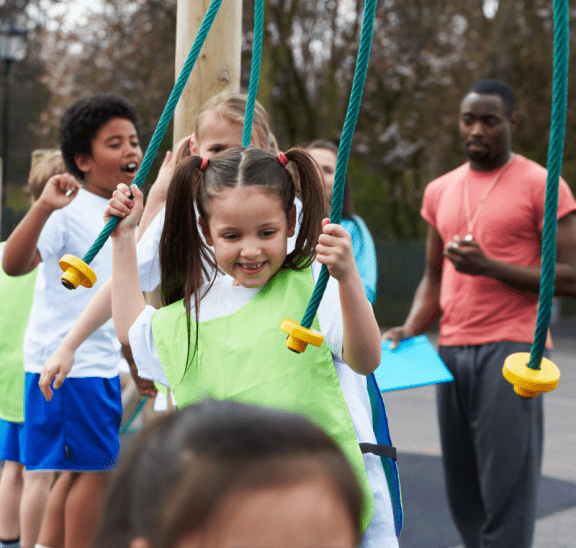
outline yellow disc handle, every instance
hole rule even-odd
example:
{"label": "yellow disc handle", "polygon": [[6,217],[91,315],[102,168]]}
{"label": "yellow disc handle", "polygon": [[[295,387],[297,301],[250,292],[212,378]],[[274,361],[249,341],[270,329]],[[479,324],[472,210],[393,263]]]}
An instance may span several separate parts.
{"label": "yellow disc handle", "polygon": [[289,349],[297,353],[303,353],[309,343],[318,347],[322,344],[324,338],[321,334],[314,330],[306,328],[300,325],[300,323],[290,319],[284,319],[281,324],[281,329],[289,335],[286,344]]}
{"label": "yellow disc handle", "polygon": [[70,254],[66,254],[59,260],[59,265],[64,272],[61,278],[62,284],[68,289],[76,289],[80,285],[89,288],[93,286],[97,279],[97,277],[93,270],[82,260]]}
{"label": "yellow disc handle", "polygon": [[560,379],[560,372],[557,366],[553,362],[546,358],[542,358],[539,370],[530,369],[527,365],[530,359],[530,354],[525,352],[510,355],[505,361],[503,368],[503,375],[514,387],[515,392],[521,396],[527,398],[532,398],[537,396],[543,392],[549,392],[555,389]]}

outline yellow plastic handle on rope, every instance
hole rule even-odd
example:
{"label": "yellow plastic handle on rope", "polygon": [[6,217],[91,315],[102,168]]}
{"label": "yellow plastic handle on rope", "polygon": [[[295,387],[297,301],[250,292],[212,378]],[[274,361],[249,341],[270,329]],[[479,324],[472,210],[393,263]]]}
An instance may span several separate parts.
{"label": "yellow plastic handle on rope", "polygon": [[68,290],[76,289],[80,285],[89,288],[93,286],[97,279],[97,277],[93,270],[82,260],[72,255],[66,254],[60,259],[59,264],[60,267],[64,272],[61,278],[62,283]]}
{"label": "yellow plastic handle on rope", "polygon": [[549,392],[555,390],[560,378],[560,372],[558,367],[550,360],[546,358],[542,358],[540,369],[536,370],[527,366],[530,360],[530,353],[524,352],[511,354],[505,361],[503,368],[503,375],[510,383],[514,385],[514,391],[519,395],[526,398],[533,398],[544,392]]}
{"label": "yellow plastic handle on rope", "polygon": [[287,318],[282,321],[280,328],[285,332],[289,334],[286,343],[289,349],[297,353],[303,353],[309,343],[319,348],[324,340],[323,336],[315,330],[303,327],[299,322]]}

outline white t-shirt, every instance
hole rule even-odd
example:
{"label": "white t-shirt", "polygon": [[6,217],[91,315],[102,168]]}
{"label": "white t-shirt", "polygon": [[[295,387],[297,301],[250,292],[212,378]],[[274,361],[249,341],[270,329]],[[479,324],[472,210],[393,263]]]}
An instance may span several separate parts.
{"label": "white t-shirt", "polygon": [[[372,424],[372,414],[366,378],[353,371],[341,358],[343,335],[343,325],[337,280],[330,278],[318,310],[318,315],[322,334],[332,354],[336,371],[352,421],[358,441],[377,444]],[[380,458],[372,454],[365,454],[364,459],[367,475],[375,498],[375,510],[373,520],[365,533],[364,548],[398,548],[398,543],[395,534],[392,506],[386,479]],[[129,331],[130,344],[140,376],[169,386],[154,343],[151,324],[155,309],[147,305]],[[212,288],[203,298],[200,305],[200,322],[205,321],[235,312],[257,294],[260,288],[233,287],[231,276],[225,275],[216,279]],[[315,261],[312,266],[314,281],[318,279],[321,265]],[[192,317],[197,320],[193,309]]]}
{"label": "white t-shirt", "polygon": [[[81,259],[104,228],[103,212],[108,200],[80,188],[79,193],[69,205],[52,213],[43,228],[38,241],[37,248],[42,259],[42,268],[38,270],[34,292],[34,301],[24,339],[24,368],[26,372],[40,373],[44,364],[56,350],[94,294],[111,275],[112,263],[112,247],[109,238],[90,265],[97,276],[97,281],[91,289],[80,286],[75,290],[67,290],[62,284],[60,279],[63,273],[58,263],[64,254],[71,254]],[[118,375],[118,366],[120,345],[116,337],[112,321],[109,320],[80,345],[75,354],[74,364],[68,377],[99,377],[110,378]]]}
{"label": "white t-shirt", "polygon": [[[138,269],[140,278],[141,287],[143,291],[150,292],[160,285],[161,279],[159,257],[159,246],[165,218],[165,208],[164,206],[147,228],[137,246]],[[294,249],[297,235],[300,227],[302,204],[300,200],[296,197],[295,202],[297,217],[295,235],[288,239],[287,253],[291,253]]]}

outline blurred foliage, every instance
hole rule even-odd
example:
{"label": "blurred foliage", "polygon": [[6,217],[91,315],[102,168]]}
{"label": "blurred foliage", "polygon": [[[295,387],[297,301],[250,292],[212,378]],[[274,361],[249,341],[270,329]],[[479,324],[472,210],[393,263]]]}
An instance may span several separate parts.
{"label": "blurred foliage", "polygon": [[[457,127],[459,103],[464,90],[478,78],[493,77],[507,81],[516,93],[520,124],[514,135],[514,149],[542,164],[546,163],[550,117],[553,46],[552,4],[547,0],[515,0],[503,3],[489,19],[483,0],[381,0],[378,4],[372,52],[360,115],[358,120],[348,170],[357,209],[377,238],[423,237],[426,227],[419,214],[423,190],[428,181],[465,161]],[[12,126],[11,157],[27,158],[32,147],[54,145],[57,123],[64,109],[79,96],[97,91],[118,92],[134,100],[142,117],[143,144],[148,142],[174,83],[176,0],[102,0],[70,27],[63,16],[48,28],[38,25],[31,38],[26,62],[17,63],[13,74],[19,89],[29,87],[31,94],[15,98]],[[363,4],[361,0],[266,0],[264,44],[259,98],[269,111],[280,145],[284,148],[320,137],[338,141],[345,116],[356,61]],[[569,137],[576,120],[576,72],[570,74],[567,136],[563,175],[573,188],[576,181],[576,142]],[[242,87],[248,86],[253,33],[253,1],[243,0]],[[171,145],[171,135],[167,135],[160,152]],[[25,183],[25,172],[21,170],[18,178]],[[576,10],[571,10],[571,23],[576,19]],[[576,34],[572,30],[571,41],[574,45]]]}

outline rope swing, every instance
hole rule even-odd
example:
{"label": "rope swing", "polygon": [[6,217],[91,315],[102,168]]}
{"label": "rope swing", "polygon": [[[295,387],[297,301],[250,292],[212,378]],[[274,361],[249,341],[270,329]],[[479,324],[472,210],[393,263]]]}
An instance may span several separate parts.
{"label": "rope swing", "polygon": [[551,128],[548,157],[544,221],[542,239],[542,264],[538,312],[534,341],[530,353],[519,353],[509,356],[505,362],[503,370],[504,377],[514,385],[514,389],[519,395],[529,398],[537,396],[541,392],[547,392],[555,389],[561,376],[558,368],[549,360],[543,357],[551,313],[555,279],[556,255],[556,239],[559,179],[561,170],[565,133],[567,103],[569,40],[568,0],[554,0],[554,47]]}

